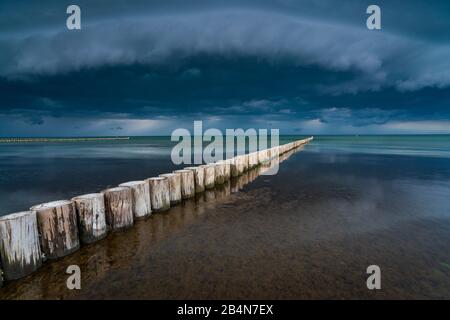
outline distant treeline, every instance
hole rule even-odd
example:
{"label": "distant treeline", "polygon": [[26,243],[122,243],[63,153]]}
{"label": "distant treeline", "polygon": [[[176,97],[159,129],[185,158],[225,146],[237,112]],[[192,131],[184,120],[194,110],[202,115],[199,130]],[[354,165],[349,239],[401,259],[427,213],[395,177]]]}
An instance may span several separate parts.
{"label": "distant treeline", "polygon": [[0,143],[12,143],[35,142],[77,142],[94,141],[117,140],[128,140],[131,138],[129,137],[78,137],[76,138],[0,138]]}

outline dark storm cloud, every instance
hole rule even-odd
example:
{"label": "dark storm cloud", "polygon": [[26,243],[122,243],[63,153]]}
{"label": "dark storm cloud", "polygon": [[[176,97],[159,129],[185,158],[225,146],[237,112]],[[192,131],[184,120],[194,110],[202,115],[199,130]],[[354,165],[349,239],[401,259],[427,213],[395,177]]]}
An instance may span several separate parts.
{"label": "dark storm cloud", "polygon": [[393,86],[400,90],[414,90],[429,86],[444,87],[450,84],[450,74],[446,71],[450,69],[450,48],[442,44],[430,44],[422,41],[384,32],[372,32],[366,29],[362,19],[360,27],[332,24],[325,20],[312,20],[304,17],[258,10],[223,9],[219,10],[183,13],[168,13],[156,16],[144,16],[124,17],[86,24],[80,32],[69,32],[61,28],[33,35],[1,40],[0,46],[15,50],[6,50],[0,66],[0,73],[7,77],[34,74],[55,74],[111,65],[130,65],[138,63],[150,65],[170,64],[186,58],[202,54],[224,56],[249,56],[261,58],[270,63],[287,61],[294,65],[313,65],[335,71],[356,71],[359,78],[327,88],[335,93],[354,92],[361,90],[378,90],[384,86]]}
{"label": "dark storm cloud", "polygon": [[108,120],[107,130],[126,131],[126,124],[113,122],[131,119],[173,122],[205,117],[234,124],[238,116],[244,124],[253,118],[292,129],[291,121],[317,121],[321,124],[354,126],[383,125],[391,121],[438,120],[449,119],[450,51],[450,10],[448,2],[378,1],[382,9],[383,27],[382,31],[370,31],[365,28],[366,10],[369,1],[347,1],[337,5],[335,1],[136,1],[132,4],[116,1],[77,1],[82,9],[82,31],[68,31],[65,27],[65,9],[68,4],[47,1],[31,4],[4,1],[0,6],[0,91],[2,96],[0,118],[3,124],[6,118],[22,119],[26,124],[43,128],[55,118],[72,118],[79,122]]}

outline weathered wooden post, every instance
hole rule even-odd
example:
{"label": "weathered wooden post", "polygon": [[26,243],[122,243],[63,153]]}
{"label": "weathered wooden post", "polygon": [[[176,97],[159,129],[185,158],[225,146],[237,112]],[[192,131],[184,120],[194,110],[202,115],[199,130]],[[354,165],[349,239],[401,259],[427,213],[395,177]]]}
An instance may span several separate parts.
{"label": "weathered wooden post", "polygon": [[230,165],[230,177],[237,177],[239,175],[238,171],[237,156],[233,157],[234,158],[229,159]]}
{"label": "weathered wooden post", "polygon": [[253,152],[248,155],[249,157],[249,165],[248,163],[249,170],[255,168],[258,164],[258,152]]}
{"label": "weathered wooden post", "polygon": [[214,164],[205,164],[207,165],[203,165],[205,171],[204,175],[205,179],[204,181],[205,189],[210,189],[214,188],[215,184],[215,168]]}
{"label": "weathered wooden post", "polygon": [[230,159],[230,169],[231,177],[235,177],[235,178],[239,176],[239,156],[236,156]]}
{"label": "weathered wooden post", "polygon": [[263,162],[265,162],[269,161],[270,157],[270,151],[269,149],[265,149],[264,151],[263,149]]}
{"label": "weathered wooden post", "polygon": [[150,186],[150,190],[151,202],[153,211],[158,212],[165,211],[170,208],[170,190],[168,178],[164,177],[155,177],[145,180],[148,181]]}
{"label": "weathered wooden post", "polygon": [[254,181],[259,175],[259,173],[260,167],[257,167],[253,168],[253,169],[249,171],[248,179],[248,183],[250,183]]}
{"label": "weathered wooden post", "polygon": [[223,160],[225,167],[224,173],[224,177],[225,181],[228,181],[231,177],[231,159],[226,159],[224,160]]}
{"label": "weathered wooden post", "polygon": [[195,185],[195,192],[198,193],[204,192],[205,188],[204,182],[205,178],[205,168],[202,166],[199,166],[195,167],[188,167],[183,169],[188,170],[189,170],[193,171],[194,175]]}
{"label": "weathered wooden post", "polygon": [[272,158],[271,151],[272,153],[272,148],[268,148],[266,151],[266,161],[270,161]]}
{"label": "weathered wooden post", "polygon": [[250,158],[249,154],[245,154],[243,155],[242,156],[242,162],[243,170],[242,172],[248,171],[250,169],[249,164],[249,158]]}
{"label": "weathered wooden post", "polygon": [[232,177],[230,180],[230,191],[231,193],[235,193],[239,191],[239,181],[240,177]]}
{"label": "weathered wooden post", "polygon": [[225,196],[227,197],[231,195],[231,181],[229,180],[225,182],[223,186],[224,186],[225,191],[223,192],[225,192]]}
{"label": "weathered wooden post", "polygon": [[240,176],[238,180],[238,189],[240,190],[244,188],[247,183],[248,185],[249,181],[249,171],[247,171]]}
{"label": "weathered wooden post", "polygon": [[14,280],[24,277],[38,269],[42,264],[37,223],[36,212],[32,211],[25,211],[0,217],[0,259],[2,263],[3,273],[4,280]]}
{"label": "weathered wooden post", "polygon": [[92,193],[94,194],[89,194],[78,196],[72,199],[75,204],[78,220],[79,233],[81,242],[87,244],[92,243],[101,239],[107,235],[106,213],[105,212],[104,195],[101,193]]}
{"label": "weathered wooden post", "polygon": [[133,212],[133,197],[131,188],[126,187],[116,187],[103,191],[105,199],[106,217],[106,221],[111,230],[115,231],[120,230],[131,227],[134,223]]}
{"label": "weathered wooden post", "polygon": [[141,219],[146,218],[151,215],[152,209],[151,211],[150,189],[148,181],[135,181],[123,183],[118,186],[123,187],[127,187],[131,189],[133,198],[133,211],[135,219]]}
{"label": "weathered wooden post", "polygon": [[261,150],[257,152],[258,162],[257,160],[258,164],[262,164],[266,162],[267,160],[267,149],[263,149],[265,150]]}
{"label": "weathered wooden post", "polygon": [[262,164],[264,162],[263,155],[264,151],[262,150],[258,150],[260,151],[256,151],[256,159],[257,159],[256,161],[258,165]]}
{"label": "weathered wooden post", "polygon": [[278,159],[280,153],[279,153],[280,151],[279,146],[275,146],[271,148],[271,158],[274,159]]}
{"label": "weathered wooden post", "polygon": [[253,156],[256,158],[253,160],[256,165],[255,165],[256,167],[259,166],[260,162],[261,164],[259,157],[259,151],[255,151],[253,154]]}
{"label": "weathered wooden post", "polygon": [[182,197],[183,199],[187,199],[195,196],[195,184],[194,175],[193,171],[189,170],[177,170],[173,172],[181,175],[181,191]]}
{"label": "weathered wooden post", "polygon": [[160,174],[159,177],[164,177],[168,179],[169,187],[170,201],[170,205],[172,206],[177,204],[181,202],[182,198],[181,189],[181,174],[169,173],[167,174]]}
{"label": "weathered wooden post", "polygon": [[231,176],[231,168],[229,159],[225,159],[227,160],[221,160],[216,163],[219,164],[223,166],[223,178],[224,182],[229,180]]}
{"label": "weathered wooden post", "polygon": [[244,156],[242,155],[238,155],[231,159],[230,160],[230,171],[231,177],[237,177],[243,173],[244,169]]}
{"label": "weathered wooden post", "polygon": [[248,153],[250,154],[247,154],[247,162],[248,160],[247,167],[247,171],[251,170],[254,166],[255,165],[253,159],[254,159],[252,153]]}
{"label": "weathered wooden post", "polygon": [[224,183],[225,179],[224,180],[224,175],[225,167],[223,163],[218,162],[214,164],[215,172],[215,183],[216,185],[220,185]]}
{"label": "weathered wooden post", "polygon": [[40,234],[41,251],[47,259],[56,259],[70,254],[79,249],[80,245],[78,234],[77,220],[75,206],[73,202],[68,200],[61,200],[33,206],[30,210],[37,213],[38,230]]}

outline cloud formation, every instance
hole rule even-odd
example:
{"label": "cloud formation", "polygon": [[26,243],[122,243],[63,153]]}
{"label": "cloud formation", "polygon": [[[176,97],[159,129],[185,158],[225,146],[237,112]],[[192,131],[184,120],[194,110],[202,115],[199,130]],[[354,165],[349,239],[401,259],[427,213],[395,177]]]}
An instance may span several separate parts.
{"label": "cloud formation", "polygon": [[6,0],[0,7],[0,135],[29,134],[36,135],[66,132],[70,135],[117,134],[168,134],[171,128],[189,125],[194,120],[203,119],[213,126],[226,127],[279,127],[287,133],[403,132],[426,131],[426,124],[430,125],[430,132],[450,132],[446,126],[450,117],[450,33],[442,31],[450,28],[450,8],[447,1],[433,1],[433,6],[410,0],[407,5],[381,0],[383,27],[382,31],[370,31],[365,26],[367,4],[358,0],[349,0],[337,7],[334,0],[230,0],[225,3],[219,0],[195,0],[135,1],[131,7],[121,0],[110,0],[108,4],[81,0],[82,14],[82,31],[68,31],[65,27],[65,8],[45,0],[39,6],[42,17],[37,14],[37,5],[19,3]]}
{"label": "cloud formation", "polygon": [[[257,57],[269,63],[287,63],[304,66],[312,65],[338,72],[351,71],[356,73],[357,78],[322,89],[336,94],[366,90],[379,90],[383,87],[392,86],[400,90],[415,90],[427,87],[443,88],[450,85],[450,46],[426,43],[386,32],[375,32],[368,30],[362,25],[358,27],[307,19],[303,17],[258,10],[216,10],[208,11],[130,17],[97,22],[84,26],[82,30],[73,32],[65,30],[53,31],[0,40],[0,45],[5,53],[0,66],[0,74],[10,77],[33,74],[55,74],[113,65],[147,64],[154,65],[176,63],[190,57],[201,55]],[[198,70],[191,69],[183,77],[198,77]]]}

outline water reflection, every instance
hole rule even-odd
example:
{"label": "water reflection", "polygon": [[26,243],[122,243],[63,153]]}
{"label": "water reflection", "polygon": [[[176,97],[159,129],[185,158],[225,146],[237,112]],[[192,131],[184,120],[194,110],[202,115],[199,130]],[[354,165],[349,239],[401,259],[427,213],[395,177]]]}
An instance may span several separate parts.
{"label": "water reflection", "polygon": [[[155,214],[144,220],[136,221],[134,227],[120,232],[110,234],[104,239],[96,243],[82,247],[79,251],[65,258],[46,264],[34,274],[18,281],[7,283],[5,287],[0,290],[0,299],[56,299],[85,298],[92,296],[98,298],[108,298],[110,294],[114,295],[122,289],[116,285],[131,276],[151,273],[154,262],[150,253],[162,242],[167,241],[198,221],[207,213],[214,212],[235,193],[243,189],[261,175],[286,160],[296,152],[303,149],[299,148],[282,155],[279,159],[268,162],[246,172],[242,175],[204,192],[171,208],[169,211]],[[66,288],[66,280],[68,276],[65,272],[66,268],[73,264],[79,265],[82,272],[82,291],[71,291]],[[170,256],[168,256],[166,268],[170,268]],[[102,283],[102,291],[98,291],[98,283]],[[164,261],[157,260],[159,265],[164,264]],[[127,296],[124,291],[123,297]]]}
{"label": "water reflection", "polygon": [[[260,176],[273,165],[267,163],[218,188],[201,194],[172,208],[168,212],[155,214],[146,220],[137,222],[133,228],[114,234],[61,260],[46,264],[35,274],[23,280],[9,283],[0,292],[0,298],[43,298],[102,299],[107,298],[190,299],[361,299],[450,298],[450,200],[450,168],[447,159],[403,156],[360,154],[356,153],[316,152],[307,146],[303,152],[287,154],[281,160],[289,159],[280,166],[278,174],[273,176]],[[82,270],[82,291],[68,291],[65,286],[67,275],[63,272],[69,264],[79,264]],[[380,265],[382,272],[382,290],[375,292],[366,289],[366,267],[371,264]]]}

